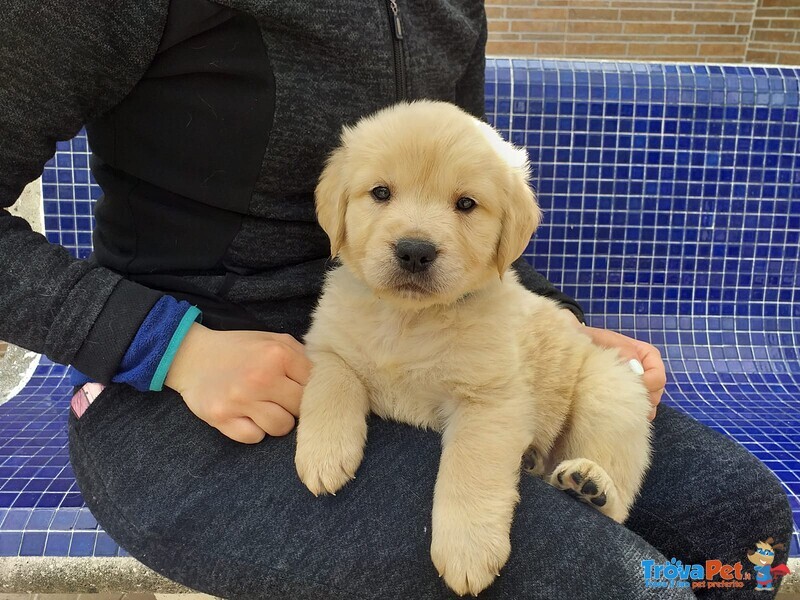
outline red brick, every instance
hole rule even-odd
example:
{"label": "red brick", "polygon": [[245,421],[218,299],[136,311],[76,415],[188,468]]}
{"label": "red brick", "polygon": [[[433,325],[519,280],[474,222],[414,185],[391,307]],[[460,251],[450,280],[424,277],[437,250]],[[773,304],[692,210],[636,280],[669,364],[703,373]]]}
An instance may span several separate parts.
{"label": "red brick", "polygon": [[568,43],[566,47],[570,56],[579,58],[587,56],[598,57],[620,57],[626,55],[627,43],[599,42],[583,42],[581,43]]}
{"label": "red brick", "polygon": [[675,20],[681,22],[700,22],[721,23],[732,22],[733,13],[729,11],[675,11]]}
{"label": "red brick", "polygon": [[749,49],[747,53],[746,60],[747,63],[753,63],[774,64],[778,62],[778,53],[766,50],[757,50]]}
{"label": "red brick", "polygon": [[744,58],[746,51],[746,44],[714,43],[700,43],[700,54],[705,56],[734,57]]}
{"label": "red brick", "polygon": [[566,20],[567,16],[567,8],[524,8],[509,6],[506,11],[508,18],[513,19],[544,20]]}
{"label": "red brick", "polygon": [[522,56],[534,56],[535,43],[531,41],[491,41],[487,43],[487,54],[503,56],[509,55]]}
{"label": "red brick", "polygon": [[665,23],[672,20],[672,10],[656,10],[652,9],[648,10],[638,9],[621,9],[619,20],[624,22],[634,21],[656,23]]}
{"label": "red brick", "polygon": [[647,23],[638,22],[634,23],[624,23],[624,32],[634,34],[656,34],[660,35],[679,34],[688,34],[692,33],[693,25],[686,23]]}
{"label": "red brick", "polygon": [[698,56],[698,45],[694,43],[679,43],[675,44],[663,43],[638,43],[631,42],[629,45],[629,56],[634,57],[674,57],[678,56],[687,57],[694,57]]}
{"label": "red brick", "polygon": [[578,33],[618,33],[622,32],[623,24],[618,22],[577,21],[569,21],[567,25],[567,31]]}
{"label": "red brick", "polygon": [[571,8],[569,10],[569,19],[579,20],[600,21],[617,21],[619,12],[615,9],[603,9],[581,8]]}
{"label": "red brick", "polygon": [[697,24],[695,27],[695,33],[699,35],[735,35],[737,32],[737,26],[732,24]]}
{"label": "red brick", "polygon": [[487,17],[490,23],[494,20],[501,19],[505,18],[505,7],[497,6],[487,6],[486,11]]}
{"label": "red brick", "polygon": [[567,24],[565,21],[552,21],[530,20],[516,20],[510,21],[511,25],[511,31],[522,32],[565,32]]}
{"label": "red brick", "polygon": [[554,42],[556,41],[542,41],[536,43],[536,54],[543,56],[565,56],[565,43],[562,41]]}
{"label": "red brick", "polygon": [[797,65],[800,64],[800,51],[781,51],[777,60],[781,64]]}
{"label": "red brick", "polygon": [[790,43],[794,41],[796,31],[785,30],[767,29],[765,30],[757,30],[753,32],[753,40],[765,42],[773,42]]}

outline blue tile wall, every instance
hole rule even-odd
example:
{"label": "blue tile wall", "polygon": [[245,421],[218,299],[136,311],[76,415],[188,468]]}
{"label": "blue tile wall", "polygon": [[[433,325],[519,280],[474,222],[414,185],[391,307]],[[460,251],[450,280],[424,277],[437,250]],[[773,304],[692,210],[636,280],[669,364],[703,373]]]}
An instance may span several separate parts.
{"label": "blue tile wall", "polygon": [[[739,442],[766,463],[781,480],[800,524],[800,131],[800,70],[789,68],[506,59],[492,59],[486,65],[486,116],[507,138],[528,149],[534,171],[534,183],[546,217],[525,254],[537,268],[583,304],[591,325],[611,328],[654,343],[662,350],[669,373],[666,401]],[[124,554],[97,524],[85,508],[68,465],[65,428],[68,391],[63,368],[44,359],[31,382],[19,396],[0,408],[0,556],[112,556]],[[44,173],[44,211],[48,238],[83,258],[91,251],[92,204],[100,194],[88,171],[89,150],[84,134],[62,143]],[[790,546],[793,556],[800,556],[797,532]]]}

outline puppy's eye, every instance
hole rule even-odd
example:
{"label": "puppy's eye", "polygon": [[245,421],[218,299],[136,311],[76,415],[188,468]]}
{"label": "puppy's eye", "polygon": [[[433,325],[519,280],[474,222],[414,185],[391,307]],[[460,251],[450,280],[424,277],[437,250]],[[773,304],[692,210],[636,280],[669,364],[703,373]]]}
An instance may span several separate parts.
{"label": "puppy's eye", "polygon": [[388,187],[382,186],[377,186],[371,190],[371,194],[373,198],[377,201],[382,202],[389,200],[391,193]]}
{"label": "puppy's eye", "polygon": [[478,204],[472,198],[466,197],[460,197],[456,203],[456,208],[460,211],[466,212],[472,210]]}

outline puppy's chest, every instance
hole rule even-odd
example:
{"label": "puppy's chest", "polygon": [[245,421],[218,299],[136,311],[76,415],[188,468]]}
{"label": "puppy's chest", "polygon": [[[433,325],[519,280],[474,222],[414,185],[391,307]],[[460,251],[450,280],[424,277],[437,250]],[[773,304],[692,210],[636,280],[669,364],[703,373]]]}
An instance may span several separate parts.
{"label": "puppy's chest", "polygon": [[437,430],[445,417],[451,413],[456,404],[455,389],[471,378],[465,360],[460,360],[461,353],[469,350],[464,346],[463,333],[454,323],[429,321],[415,322],[413,318],[389,317],[361,323],[359,339],[338,349],[343,358],[358,374],[368,388],[372,411],[383,417]]}

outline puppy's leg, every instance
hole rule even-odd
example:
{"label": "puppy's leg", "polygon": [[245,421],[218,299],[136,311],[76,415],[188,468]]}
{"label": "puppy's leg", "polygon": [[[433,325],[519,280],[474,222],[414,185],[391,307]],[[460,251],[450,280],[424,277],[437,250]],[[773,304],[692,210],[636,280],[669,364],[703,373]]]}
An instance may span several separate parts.
{"label": "puppy's leg", "polygon": [[571,490],[576,497],[588,503],[618,522],[624,522],[639,490],[650,460],[650,425],[648,419],[650,407],[647,392],[640,378],[619,357],[616,350],[593,348],[581,368],[575,390],[573,410],[566,429],[553,452],[553,458],[557,463],[549,482],[560,489]]}
{"label": "puppy's leg", "polygon": [[309,381],[305,388],[300,408],[295,463],[298,474],[303,483],[316,495],[328,493],[333,494],[353,477],[362,460],[367,433],[366,417],[369,411],[369,404],[367,391],[357,376],[340,357],[331,353],[319,353],[314,356],[314,363]]}
{"label": "puppy's leg", "polygon": [[459,594],[477,594],[493,582],[510,555],[510,528],[518,495],[520,459],[531,438],[517,412],[509,410],[509,403],[494,397],[491,403],[464,400],[448,421],[443,434],[443,451],[434,495],[431,556],[435,566],[449,587]]}

